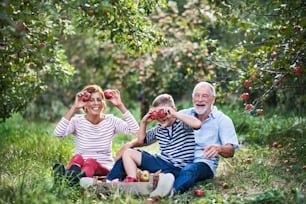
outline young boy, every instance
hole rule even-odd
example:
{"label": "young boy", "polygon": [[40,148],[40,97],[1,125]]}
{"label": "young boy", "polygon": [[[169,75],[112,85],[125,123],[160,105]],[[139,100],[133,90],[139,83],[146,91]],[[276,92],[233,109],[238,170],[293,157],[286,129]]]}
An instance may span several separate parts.
{"label": "young boy", "polygon": [[[193,162],[195,142],[194,137],[194,129],[198,129],[201,127],[201,123],[197,118],[176,112],[176,108],[173,98],[168,94],[161,94],[155,98],[152,104],[153,108],[142,118],[138,135],[138,138],[126,144],[119,152],[119,155],[122,151],[122,159],[118,160],[107,177],[107,181],[122,180],[130,182],[136,181],[137,168],[151,172],[155,172],[161,170],[159,181],[155,190],[151,192],[150,197],[154,198],[166,196],[170,191],[163,191],[173,185],[175,177],[179,175],[181,168]],[[145,151],[133,149],[131,147],[136,147],[145,146],[153,143],[158,141],[160,148],[160,154],[151,154]],[[147,124],[156,118],[158,123],[159,124],[147,131]]]}

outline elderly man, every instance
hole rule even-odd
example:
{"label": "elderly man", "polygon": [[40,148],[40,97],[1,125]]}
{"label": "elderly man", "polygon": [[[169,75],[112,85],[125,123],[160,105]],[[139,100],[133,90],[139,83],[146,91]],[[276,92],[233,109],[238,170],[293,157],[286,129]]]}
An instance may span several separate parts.
{"label": "elderly man", "polygon": [[171,192],[170,197],[177,193],[182,193],[193,187],[196,182],[213,178],[217,169],[220,156],[227,158],[233,157],[235,152],[238,148],[238,141],[234,125],[231,119],[226,115],[217,109],[214,105],[216,96],[214,87],[210,83],[204,82],[200,82],[193,89],[192,97],[193,107],[188,109],[181,110],[180,112],[189,115],[191,115],[199,119],[202,123],[201,128],[197,130],[194,130],[195,136],[195,142],[196,142],[194,154],[194,162],[182,168],[179,175],[175,180],[173,185],[164,185],[163,188],[157,189],[155,190],[159,192]]}

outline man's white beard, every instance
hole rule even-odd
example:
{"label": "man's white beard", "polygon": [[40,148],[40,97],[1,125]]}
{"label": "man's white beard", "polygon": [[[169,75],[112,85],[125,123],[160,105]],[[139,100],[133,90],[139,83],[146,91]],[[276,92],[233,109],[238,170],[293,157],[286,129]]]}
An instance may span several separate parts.
{"label": "man's white beard", "polygon": [[205,106],[205,108],[195,108],[195,112],[199,115],[203,115],[207,113],[208,109],[208,106]]}

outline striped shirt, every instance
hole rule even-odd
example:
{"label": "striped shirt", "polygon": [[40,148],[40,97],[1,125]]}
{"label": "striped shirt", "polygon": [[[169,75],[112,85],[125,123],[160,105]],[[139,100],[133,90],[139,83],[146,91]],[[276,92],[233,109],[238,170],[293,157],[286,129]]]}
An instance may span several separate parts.
{"label": "striped shirt", "polygon": [[148,143],[154,141],[158,141],[160,149],[160,154],[156,155],[162,159],[171,163],[175,166],[182,168],[188,164],[193,162],[194,156],[194,146],[195,148],[194,132],[193,134],[194,129],[188,125],[177,119],[176,119],[170,128],[166,128],[159,125],[156,126],[146,132],[146,137],[143,143]]}
{"label": "striped shirt", "polygon": [[128,111],[123,115],[124,120],[121,119],[111,114],[106,114],[104,120],[97,124],[93,124],[86,119],[84,114],[76,114],[70,121],[63,117],[57,125],[54,131],[55,136],[60,137],[65,137],[71,134],[74,136],[75,149],[74,154],[81,154],[85,159],[89,158],[93,158],[104,165],[111,167],[113,166],[112,149],[112,140],[115,135],[119,133],[131,135],[136,134],[139,129],[139,125],[133,115]]}

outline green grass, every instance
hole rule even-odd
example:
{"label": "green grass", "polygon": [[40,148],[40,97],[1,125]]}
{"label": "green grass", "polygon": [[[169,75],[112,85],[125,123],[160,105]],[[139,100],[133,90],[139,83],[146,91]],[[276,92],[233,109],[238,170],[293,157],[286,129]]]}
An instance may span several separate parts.
{"label": "green grass", "polygon": [[[305,118],[299,117],[279,115],[274,114],[272,110],[263,117],[255,117],[228,107],[220,107],[224,112],[231,116],[235,124],[241,145],[234,158],[221,160],[216,177],[212,180],[197,183],[191,190],[181,195],[177,195],[172,199],[165,198],[157,203],[291,203],[305,203],[305,195],[306,161],[305,152],[306,144],[304,135],[305,127]],[[0,124],[0,154],[1,158],[0,169],[1,174],[0,181],[0,203],[145,203],[146,197],[137,197],[130,195],[114,193],[110,195],[97,194],[92,190],[86,190],[78,188],[66,188],[62,186],[55,189],[52,184],[51,167],[57,160],[66,164],[71,157],[74,145],[72,138],[59,139],[53,136],[54,124],[24,121],[19,115],[15,115],[5,123]],[[114,139],[113,147],[115,153],[123,144],[132,138],[128,136],[120,135]],[[196,197],[193,192],[194,189],[204,189],[204,197]],[[158,146],[145,147],[147,151],[158,152]],[[276,141],[280,144],[280,148],[272,148],[271,144]]]}

